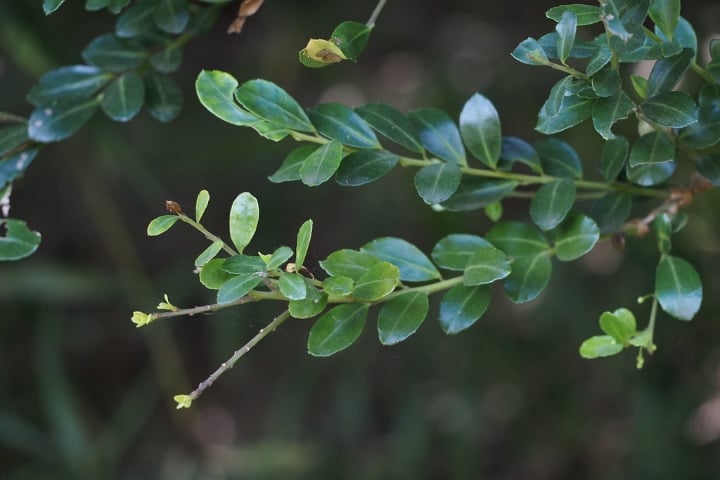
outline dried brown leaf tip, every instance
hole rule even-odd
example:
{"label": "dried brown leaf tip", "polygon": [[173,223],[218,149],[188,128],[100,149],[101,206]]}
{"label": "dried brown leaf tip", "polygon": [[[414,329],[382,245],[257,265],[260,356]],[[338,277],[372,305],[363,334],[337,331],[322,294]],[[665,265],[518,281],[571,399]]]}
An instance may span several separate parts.
{"label": "dried brown leaf tip", "polygon": [[263,4],[264,0],[243,0],[240,5],[236,19],[231,24],[228,29],[228,33],[240,33],[244,25],[246,18],[255,14]]}
{"label": "dried brown leaf tip", "polygon": [[170,213],[177,214],[181,214],[182,210],[180,204],[174,201],[168,200],[165,203],[166,208]]}

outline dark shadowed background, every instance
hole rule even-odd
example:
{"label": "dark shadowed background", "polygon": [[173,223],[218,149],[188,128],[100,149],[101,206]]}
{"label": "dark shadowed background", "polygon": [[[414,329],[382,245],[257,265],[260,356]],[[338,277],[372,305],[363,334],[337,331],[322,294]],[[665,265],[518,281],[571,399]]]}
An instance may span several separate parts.
{"label": "dark shadowed background", "polygon": [[[411,172],[400,169],[372,185],[350,190],[330,182],[314,189],[294,184],[272,184],[266,179],[295,145],[289,140],[272,144],[249,130],[224,124],[202,108],[194,95],[194,80],[201,69],[223,69],[241,80],[264,77],[287,89],[304,107],[333,100],[353,105],[382,100],[402,110],[438,106],[456,118],[465,100],[477,90],[493,100],[502,118],[504,134],[536,140],[535,115],[559,73],[516,63],[509,54],[520,40],[549,32],[554,24],[543,15],[553,2],[529,0],[506,2],[390,0],[360,61],[312,71],[299,65],[296,55],[310,37],[325,38],[343,20],[366,21],[375,2],[268,1],[237,36],[224,34],[236,7],[228,7],[211,33],[191,43],[176,78],[187,96],[183,114],[171,124],[160,124],[144,113],[128,124],[114,124],[100,115],[72,139],[46,147],[14,188],[11,213],[44,234],[39,252],[24,261],[0,264],[0,476],[4,479],[566,479],[720,479],[720,232],[717,190],[704,195],[689,210],[690,222],[673,247],[700,270],[706,302],[691,324],[660,316],[656,333],[657,353],[637,372],[633,352],[595,362],[578,356],[581,340],[596,333],[599,313],[627,305],[646,323],[649,305],[636,306],[634,298],[651,291],[657,255],[651,239],[630,241],[624,256],[602,243],[584,259],[565,265],[556,262],[550,285],[535,303],[513,306],[498,289],[488,312],[475,326],[456,336],[444,336],[432,313],[414,337],[392,348],[379,345],[372,320],[356,345],[326,360],[306,355],[310,321],[290,320],[229,371],[188,410],[175,410],[172,395],[188,392],[283,308],[277,304],[246,306],[213,315],[160,321],[138,331],[130,321],[132,310],[151,311],[166,292],[177,306],[213,303],[214,294],[201,287],[193,273],[193,259],[207,244],[197,233],[179,225],[161,238],[145,237],[147,221],[163,213],[166,198],[191,208],[198,190],[208,189],[212,197],[204,224],[224,235],[230,202],[239,192],[250,191],[261,201],[260,229],[250,248],[267,252],[282,244],[293,244],[298,225],[313,217],[316,229],[307,264],[313,269],[332,250],[357,247],[378,236],[402,236],[427,251],[449,232],[484,234],[489,225],[482,212],[441,214],[430,210],[414,192]],[[41,1],[0,0],[0,110],[26,115],[32,110],[23,97],[48,68],[81,62],[79,51],[94,37],[112,29],[113,15],[84,12],[81,1],[70,1],[51,17],[42,16]],[[703,42],[720,31],[720,7],[715,1],[686,1],[683,10]],[[578,150],[591,177],[602,142],[585,124],[561,136]],[[505,217],[527,219],[527,202],[506,202]]]}

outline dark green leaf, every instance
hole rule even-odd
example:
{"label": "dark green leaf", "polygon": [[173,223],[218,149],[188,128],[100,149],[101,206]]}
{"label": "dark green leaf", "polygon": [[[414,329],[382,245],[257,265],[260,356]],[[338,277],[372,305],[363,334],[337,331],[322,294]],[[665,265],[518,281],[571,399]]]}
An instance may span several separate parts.
{"label": "dark green leaf", "polygon": [[169,46],[160,51],[153,53],[150,57],[150,63],[157,72],[164,73],[173,73],[179,68],[182,63],[183,56],[183,52],[181,48],[171,44]]}
{"label": "dark green leaf", "polygon": [[682,75],[689,67],[694,57],[694,51],[686,47],[681,53],[670,57],[662,58],[656,61],[650,74],[648,80],[648,96],[654,96],[660,93],[671,90],[677,83]]}
{"label": "dark green leaf", "polygon": [[183,101],[183,97],[182,92],[177,84],[173,79],[166,75],[153,74],[146,75],[144,79],[146,87],[146,104],[149,112],[153,117],[162,122],[168,122],[176,118],[182,109]]}
{"label": "dark green leaf", "polygon": [[625,308],[621,308],[611,312],[604,312],[599,319],[600,326],[603,332],[615,339],[617,343],[624,345],[628,343],[630,339],[636,332],[636,321],[632,312]]}
{"label": "dark green leaf", "polygon": [[504,278],[508,276],[511,272],[510,264],[505,253],[493,247],[485,247],[474,252],[470,258],[464,270],[463,284],[467,286],[485,285]]}
{"label": "dark green leaf", "polygon": [[381,261],[370,267],[362,276],[357,279],[351,295],[358,300],[368,302],[378,300],[390,294],[398,284],[400,280],[400,271],[398,267],[386,261]]}
{"label": "dark green leaf", "polygon": [[502,137],[499,116],[493,104],[483,95],[476,93],[466,102],[461,112],[459,120],[461,136],[468,150],[478,159],[486,165],[494,169],[497,164],[500,154]]}
{"label": "dark green leaf", "polygon": [[327,304],[327,294],[321,292],[311,284],[309,279],[305,279],[306,287],[306,297],[301,300],[291,300],[289,303],[289,309],[290,315],[294,318],[311,318],[317,315],[323,311]]}
{"label": "dark green leaf", "polygon": [[378,258],[370,254],[354,250],[344,249],[331,253],[326,260],[320,262],[320,266],[331,276],[344,276],[356,281],[366,273],[373,266],[380,262]]}
{"label": "dark green leaf", "polygon": [[618,136],[605,142],[602,150],[599,171],[607,183],[614,182],[624,167],[629,153],[629,142],[625,137]]}
{"label": "dark green leaf", "polygon": [[617,231],[629,217],[632,205],[632,200],[630,196],[621,192],[611,191],[606,194],[602,197],[594,202],[591,208],[590,216],[595,220],[602,233]]}
{"label": "dark green leaf", "polygon": [[355,282],[351,278],[340,276],[327,277],[323,282],[323,289],[328,295],[335,296],[342,296],[349,295],[354,287]]}
{"label": "dark green leaf", "polygon": [[418,329],[425,319],[429,310],[429,302],[428,295],[423,292],[414,291],[401,294],[385,303],[378,314],[378,324],[377,324],[379,340],[384,345],[394,345],[406,339],[414,333]]}
{"label": "dark green leaf", "polygon": [[699,309],[702,302],[702,285],[699,275],[692,265],[680,258],[668,255],[664,255],[657,267],[655,285],[655,294],[661,308],[670,315],[681,320],[691,320]]}
{"label": "dark green leaf", "polygon": [[560,132],[580,123],[591,115],[594,100],[581,98],[575,95],[564,97],[561,108],[556,113],[551,113],[544,104],[538,115],[538,121],[535,128],[538,132],[545,134],[551,134]]}
{"label": "dark green leaf", "polygon": [[534,143],[533,147],[539,155],[543,172],[548,175],[556,177],[581,179],[583,174],[581,159],[577,153],[568,143],[555,138],[545,138]]}
{"label": "dark green leaf", "polygon": [[373,27],[365,24],[351,21],[346,21],[339,24],[334,30],[331,36],[331,41],[338,46],[349,60],[356,61],[358,57],[365,49],[371,32]]}
{"label": "dark green leaf", "polygon": [[309,110],[308,113],[310,119],[319,133],[331,139],[336,140],[344,145],[351,147],[363,149],[372,149],[379,148],[380,145],[374,133],[367,123],[356,113],[351,109],[343,105],[336,103],[326,103]]}
{"label": "dark green leaf", "polygon": [[614,37],[618,37],[621,42],[626,43],[631,39],[632,34],[626,30],[626,26],[621,19],[621,10],[623,7],[624,0],[607,0],[600,4],[601,8],[601,18],[608,34]]}
{"label": "dark green leaf", "polygon": [[26,257],[34,253],[37,249],[41,240],[41,235],[37,232],[29,230],[24,221],[13,219],[4,219],[0,221],[0,226],[4,226],[6,230],[5,235],[0,237],[0,261],[18,260]]}
{"label": "dark green leaf", "polygon": [[490,286],[484,285],[469,287],[462,285],[456,285],[449,290],[443,297],[440,304],[439,320],[443,331],[447,334],[455,334],[466,329],[475,323],[484,314],[488,307],[491,300],[492,295]]}
{"label": "dark green leaf", "polygon": [[[556,32],[551,32],[544,35],[537,40],[547,57],[554,59],[560,59],[560,53],[558,49],[558,44],[560,41],[560,35]],[[585,58],[590,57],[596,52],[597,48],[594,44],[575,38],[571,49],[568,56],[571,58]]]}
{"label": "dark green leaf", "polygon": [[118,37],[125,38],[130,38],[145,34],[153,29],[154,25],[153,15],[156,7],[156,3],[147,1],[137,3],[129,8],[119,16],[115,24],[115,32]]}
{"label": "dark green leaf", "polygon": [[556,46],[558,54],[558,57],[562,63],[565,63],[570,54],[574,44],[577,25],[577,18],[574,12],[567,10],[562,13],[560,20],[557,24],[555,29],[558,35]]}
{"label": "dark green leaf", "polygon": [[424,108],[416,110],[410,112],[408,116],[411,123],[417,132],[422,143],[427,150],[434,155],[443,160],[461,165],[463,166],[467,164],[464,149],[458,128],[447,114],[441,110],[433,108]]}
{"label": "dark green leaf", "polygon": [[676,168],[676,162],[672,160],[662,162],[642,164],[634,167],[627,166],[626,173],[628,180],[640,186],[651,186],[660,184],[672,176]]}
{"label": "dark green leaf", "polygon": [[224,271],[221,267],[225,261],[225,259],[220,258],[211,260],[202,266],[199,276],[200,282],[207,288],[213,290],[217,290],[226,282],[233,277],[231,274]]}
{"label": "dark green leaf", "polygon": [[333,308],[318,319],[310,331],[308,342],[308,353],[314,356],[324,357],[332,355],[348,347],[355,342],[362,332],[366,321],[368,310],[368,304],[357,303],[341,305]]}
{"label": "dark green leaf", "polygon": [[40,148],[34,147],[32,148],[27,148],[10,155],[0,162],[0,189],[4,188],[8,183],[24,173],[24,172],[38,154]]}
{"label": "dark green leaf", "polygon": [[105,34],[96,38],[83,50],[82,55],[83,59],[88,63],[106,70],[116,72],[121,72],[139,67],[146,59],[148,54],[143,47],[131,41],[120,39],[111,34]]}
{"label": "dark green leaf", "polygon": [[307,115],[297,102],[284,90],[268,80],[257,79],[244,82],[235,92],[235,97],[243,107],[258,116],[287,129],[304,132],[314,132],[314,128]]}
{"label": "dark green leaf", "polygon": [[530,215],[534,223],[539,226],[542,230],[549,230],[554,228],[563,221],[567,214],[573,206],[575,200],[576,188],[573,180],[567,178],[563,178],[544,185],[538,189],[530,204]]}
{"label": "dark green leaf", "polygon": [[696,167],[699,173],[715,185],[720,185],[720,155],[709,155],[697,159],[696,163]]}
{"label": "dark green leaf", "polygon": [[577,26],[583,26],[598,23],[601,21],[600,15],[601,11],[599,7],[591,5],[579,4],[570,4],[568,5],[562,5],[551,8],[546,13],[546,17],[558,22],[559,22],[563,14],[568,11],[573,13],[576,17],[577,21]]}
{"label": "dark green leaf", "polygon": [[346,186],[360,186],[374,181],[382,177],[391,171],[399,162],[400,158],[396,155],[384,150],[363,150],[347,155],[342,161],[336,173],[336,181],[339,185]]}
{"label": "dark green leaf", "polygon": [[230,274],[247,276],[248,275],[265,271],[267,267],[264,261],[259,256],[235,255],[224,260],[221,266],[222,270]]}
{"label": "dark green leaf", "polygon": [[317,186],[327,181],[334,175],[342,160],[343,152],[342,144],[335,140],[321,146],[309,154],[299,169],[300,178],[305,185],[310,186]]}
{"label": "dark green leaf", "polygon": [[420,140],[412,126],[405,116],[393,108],[385,104],[379,103],[372,103],[357,107],[354,109],[371,127],[393,142],[397,143],[407,149],[419,153],[424,153],[424,148]]}
{"label": "dark green leaf", "polygon": [[451,234],[440,240],[433,248],[431,255],[436,264],[442,268],[455,271],[463,271],[467,265],[469,260],[479,249],[493,247],[489,242],[478,236],[466,234]]}
{"label": "dark green leaf", "polygon": [[147,236],[157,236],[165,232],[171,228],[180,218],[176,215],[164,215],[154,219],[148,224],[147,229]]}
{"label": "dark green leaf", "polygon": [[681,128],[692,124],[698,121],[699,111],[697,106],[692,98],[687,93],[678,91],[668,91],[653,96],[642,102],[639,106],[641,112],[648,118],[654,122],[662,126],[674,128]]}
{"label": "dark green leaf", "polygon": [[201,267],[207,263],[211,260],[222,250],[223,244],[222,240],[218,240],[213,242],[202,252],[196,258],[194,264],[197,267]]}
{"label": "dark green leaf", "polygon": [[431,205],[441,203],[448,199],[455,193],[459,186],[461,181],[462,175],[460,168],[457,164],[449,163],[438,163],[424,167],[417,172],[414,179],[415,188],[424,202]]}
{"label": "dark green leaf", "polygon": [[310,144],[305,144],[293,150],[285,159],[278,170],[272,175],[267,178],[274,183],[279,183],[300,180],[301,178],[300,170],[307,158],[316,151],[319,147],[318,145]]}
{"label": "dark green leaf", "polygon": [[593,125],[598,134],[602,136],[605,140],[610,140],[616,137],[611,130],[612,126],[619,120],[627,118],[630,112],[634,109],[635,105],[629,97],[623,91],[619,91],[618,93],[609,97],[598,99],[593,106],[592,115]]}
{"label": "dark green leaf", "polygon": [[500,163],[500,167],[504,169],[510,169],[515,162],[527,165],[533,171],[537,173],[542,173],[542,167],[539,155],[532,146],[522,139],[515,137],[503,137],[501,142]]}
{"label": "dark green leaf", "polygon": [[699,113],[698,122],[682,129],[680,132],[679,138],[682,144],[694,149],[703,149],[714,145],[720,142],[720,88],[716,85],[706,85],[701,89],[698,100],[699,106]]}
{"label": "dark green leaf", "polygon": [[68,138],[79,130],[94,114],[98,107],[98,101],[94,98],[82,100],[77,103],[54,102],[37,108],[32,113],[28,122],[28,136],[33,140],[44,143],[59,141]]}
{"label": "dark green leaf", "polygon": [[302,300],[306,298],[307,294],[307,289],[304,277],[295,273],[280,272],[280,276],[278,284],[281,294],[290,300]]}
{"label": "dark green leaf", "polygon": [[123,122],[131,120],[141,109],[144,101],[145,93],[145,85],[141,77],[133,72],[128,72],[114,80],[106,89],[103,95],[102,104],[103,111],[113,120]]}
{"label": "dark green leaf", "polygon": [[542,252],[534,255],[522,256],[515,259],[512,263],[512,270],[509,276],[504,280],[504,289],[508,297],[515,303],[524,303],[534,300],[542,291],[546,286],[550,278],[552,270],[552,263],[549,257],[546,253]]}
{"label": "dark green leaf", "polygon": [[436,268],[423,252],[410,243],[402,239],[393,237],[384,237],[371,241],[362,247],[361,251],[377,258],[391,263],[400,269],[400,280],[418,282],[439,279],[440,275]]}
{"label": "dark green leaf", "polygon": [[549,248],[547,241],[539,229],[531,224],[514,221],[503,221],[498,223],[490,230],[486,236],[487,240],[510,256],[533,256],[540,253],[546,252]]}
{"label": "dark green leaf", "polygon": [[168,33],[177,34],[182,33],[188,23],[189,19],[188,4],[187,0],[157,0],[157,6],[154,13],[154,20],[157,26],[162,30]]}
{"label": "dark green leaf", "polygon": [[28,133],[28,128],[26,123],[22,123],[16,125],[0,128],[0,157],[17,148],[29,140]]}
{"label": "dark green leaf", "polygon": [[638,96],[644,99],[648,97],[648,91],[649,87],[647,79],[643,77],[636,75],[631,75],[630,79],[634,89]]}
{"label": "dark green leaf", "polygon": [[621,86],[619,73],[617,68],[606,68],[596,73],[591,80],[592,87],[598,97],[610,97],[617,94],[620,90]]}
{"label": "dark green leaf", "polygon": [[255,233],[259,219],[259,207],[257,199],[251,193],[245,192],[238,195],[234,200],[231,206],[229,217],[229,230],[231,239],[238,252],[240,254],[251,241]]}
{"label": "dark green leaf", "polygon": [[452,211],[463,211],[479,209],[489,204],[499,201],[512,192],[519,183],[513,180],[489,179],[474,177],[464,177],[455,193],[447,200],[441,204],[446,209]]}
{"label": "dark green leaf", "polygon": [[84,65],[76,65],[62,67],[45,73],[33,87],[27,97],[28,101],[36,106],[50,103],[56,100],[66,102],[88,98],[92,96],[112,79],[112,74],[101,70],[97,67]]}
{"label": "dark green leaf", "polygon": [[604,43],[598,45],[597,49],[590,59],[586,67],[585,72],[588,76],[592,76],[598,72],[608,64],[612,58],[613,52],[610,48],[607,42],[607,37],[602,36]]}
{"label": "dark green leaf", "polygon": [[593,219],[581,214],[571,214],[557,227],[551,233],[551,237],[555,245],[555,253],[558,259],[562,261],[569,261],[577,259],[590,251],[598,241],[600,237],[600,229]]}
{"label": "dark green leaf", "polygon": [[290,259],[294,253],[292,249],[286,246],[281,246],[275,250],[267,261],[265,268],[267,271],[271,271],[277,269]]}
{"label": "dark green leaf", "polygon": [[668,254],[672,248],[671,237],[673,228],[672,225],[672,219],[667,212],[660,212],[652,223],[652,225],[656,233],[657,243],[659,252],[664,255]]}
{"label": "dark green leaf", "polygon": [[584,341],[580,347],[580,354],[583,358],[590,359],[611,356],[619,353],[624,349],[623,345],[618,343],[612,336],[606,335],[599,336],[594,336]]}
{"label": "dark green leaf", "polygon": [[234,125],[244,126],[258,121],[258,118],[241,108],[234,100],[234,92],[238,85],[237,80],[229,74],[221,71],[211,71],[203,70],[198,76],[195,85],[197,95],[202,105],[214,115],[224,121]]}
{"label": "dark green leaf", "polygon": [[43,9],[45,14],[48,15],[52,13],[58,9],[64,2],[66,0],[43,0]]}
{"label": "dark green leaf", "polygon": [[549,61],[545,52],[539,43],[533,38],[529,37],[518,45],[512,53],[512,57],[521,62],[530,65],[545,65],[549,63]]}
{"label": "dark green leaf", "polygon": [[654,131],[642,136],[635,141],[630,152],[628,163],[630,167],[635,167],[644,164],[667,162],[675,159],[676,149],[674,142],[666,132],[662,131]]}
{"label": "dark green leaf", "polygon": [[108,7],[110,0],[86,0],[85,5],[85,9],[89,11],[93,11],[102,9]]}
{"label": "dark green leaf", "polygon": [[217,303],[222,304],[232,303],[242,298],[246,295],[262,282],[262,277],[257,274],[251,274],[246,276],[242,275],[231,278],[221,285],[217,293]]}
{"label": "dark green leaf", "polygon": [[107,7],[110,12],[114,14],[117,14],[121,12],[123,8],[124,8],[129,4],[131,0],[109,0],[107,3]]}
{"label": "dark green leaf", "polygon": [[681,3],[680,0],[652,0],[648,14],[657,27],[671,40],[677,27],[680,14]]}

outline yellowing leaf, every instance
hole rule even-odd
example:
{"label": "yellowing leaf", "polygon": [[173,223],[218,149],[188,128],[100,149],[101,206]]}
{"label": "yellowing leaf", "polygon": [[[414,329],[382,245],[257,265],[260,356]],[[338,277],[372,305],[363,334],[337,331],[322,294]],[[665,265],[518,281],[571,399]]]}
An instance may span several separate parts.
{"label": "yellowing leaf", "polygon": [[300,52],[301,56],[305,56],[314,61],[324,64],[328,64],[337,63],[347,58],[340,48],[331,41],[323,39],[310,39],[304,49]]}

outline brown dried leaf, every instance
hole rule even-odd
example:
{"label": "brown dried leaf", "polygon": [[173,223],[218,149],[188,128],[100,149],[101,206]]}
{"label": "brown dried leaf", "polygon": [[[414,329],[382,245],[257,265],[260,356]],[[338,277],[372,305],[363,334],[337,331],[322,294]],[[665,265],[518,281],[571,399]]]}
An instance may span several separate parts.
{"label": "brown dried leaf", "polygon": [[254,15],[263,4],[264,0],[244,0],[240,5],[236,19],[231,24],[228,29],[228,33],[240,33],[247,17]]}

